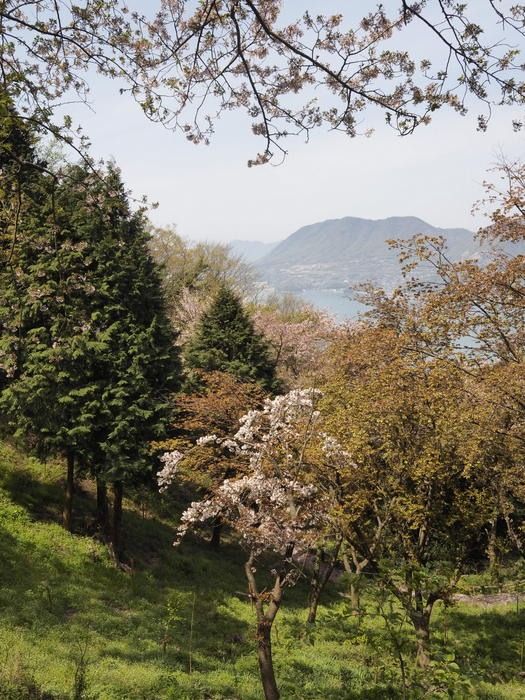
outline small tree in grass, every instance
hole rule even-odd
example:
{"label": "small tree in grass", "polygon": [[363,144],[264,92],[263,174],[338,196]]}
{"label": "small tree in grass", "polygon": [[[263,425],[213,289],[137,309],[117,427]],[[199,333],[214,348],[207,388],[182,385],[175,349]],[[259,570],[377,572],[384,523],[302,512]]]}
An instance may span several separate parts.
{"label": "small tree in grass", "polygon": [[[247,460],[248,472],[236,478],[224,480],[207,499],[192,504],[182,516],[178,542],[189,529],[220,517],[230,525],[247,554],[244,569],[248,585],[248,591],[256,613],[258,659],[261,679],[266,700],[280,698],[272,661],[271,630],[282,601],[284,589],[294,584],[301,573],[297,563],[308,550],[315,548],[330,528],[332,504],[329,491],[316,484],[313,456],[318,458],[320,442],[326,444],[320,431],[320,417],[316,407],[320,392],[308,389],[266,400],[264,408],[250,412],[241,419],[241,427],[232,438],[227,438],[229,448]],[[166,488],[176,476],[180,462],[184,457],[180,451],[164,455],[164,467],[158,475],[161,489]],[[269,589],[261,589],[257,571],[273,558],[268,568],[272,583]],[[325,459],[329,461],[333,452],[333,442],[325,451]],[[210,443],[225,442],[214,435],[207,438]]]}
{"label": "small tree in grass", "polygon": [[379,582],[399,601],[415,630],[417,663],[425,668],[430,660],[431,615],[436,602],[449,600],[471,554],[479,545],[490,508],[484,474],[465,459],[462,447],[475,437],[470,421],[464,375],[454,366],[423,357],[409,346],[411,338],[391,328],[364,325],[351,331],[330,349],[332,375],[324,386],[323,414],[327,428],[351,454],[357,466],[340,470],[337,498],[339,503],[338,522],[352,555],[356,573],[361,574],[365,566],[371,568]]}

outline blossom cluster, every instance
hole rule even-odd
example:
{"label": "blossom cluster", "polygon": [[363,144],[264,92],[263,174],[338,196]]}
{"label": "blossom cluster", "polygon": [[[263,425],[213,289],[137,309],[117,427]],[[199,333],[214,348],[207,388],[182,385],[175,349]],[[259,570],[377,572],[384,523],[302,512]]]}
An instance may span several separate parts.
{"label": "blossom cluster", "polygon": [[[240,419],[240,427],[232,437],[222,437],[212,434],[199,438],[196,445],[219,447],[225,456],[232,453],[245,462],[246,469],[234,477],[225,479],[203,500],[193,502],[182,515],[175,544],[179,543],[188,530],[198,525],[221,521],[230,525],[241,541],[255,554],[267,550],[279,553],[302,550],[314,546],[316,540],[329,523],[329,514],[333,509],[331,491],[313,483],[313,476],[305,455],[310,442],[321,449],[324,459],[332,464],[349,463],[350,457],[335,439],[322,431],[318,403],[323,394],[315,389],[301,389],[266,400],[261,410],[252,410]],[[158,474],[159,487],[163,491],[172,482],[183,454],[175,450],[161,457],[164,467]]]}
{"label": "blossom cluster", "polygon": [[241,447],[238,442],[231,438],[221,438],[214,434],[211,434],[198,438],[196,442],[196,446],[203,446],[210,445],[217,446],[233,454],[239,453]]}
{"label": "blossom cluster", "polygon": [[157,472],[157,482],[159,487],[159,491],[162,492],[166,491],[173,482],[177,473],[179,462],[184,458],[184,454],[177,450],[165,453],[159,458],[163,465],[164,465],[162,469]]}
{"label": "blossom cluster", "polygon": [[351,455],[346,451],[342,447],[338,441],[332,436],[324,433],[320,436],[323,438],[322,451],[326,458],[331,462],[344,462],[348,464],[351,459]]}
{"label": "blossom cluster", "polygon": [[229,523],[248,547],[256,553],[266,550],[282,553],[291,547],[305,544],[315,536],[316,529],[320,526],[323,510],[320,506],[323,497],[313,485],[302,484],[290,478],[269,477],[259,470],[236,479],[225,480],[211,497],[199,502],[193,502],[182,515],[176,543],[180,542],[188,529],[195,525],[212,521],[218,517]]}
{"label": "blossom cluster", "polygon": [[284,455],[289,467],[296,457],[296,448],[304,443],[313,435],[320,416],[316,406],[322,395],[319,390],[310,388],[291,391],[285,395],[266,400],[262,410],[252,410],[240,419],[241,426],[234,436],[234,440],[240,444],[240,449],[249,456],[252,468],[260,467],[268,458],[277,454]]}

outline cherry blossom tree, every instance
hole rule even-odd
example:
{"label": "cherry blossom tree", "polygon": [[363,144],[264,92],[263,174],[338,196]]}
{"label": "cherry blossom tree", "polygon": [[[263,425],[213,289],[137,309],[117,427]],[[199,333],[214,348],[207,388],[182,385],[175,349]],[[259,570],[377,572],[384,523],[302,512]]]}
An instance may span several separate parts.
{"label": "cherry blossom tree", "polygon": [[[268,162],[276,153],[285,154],[282,140],[292,134],[306,134],[323,124],[353,136],[360,131],[361,112],[373,110],[384,114],[387,122],[402,134],[411,133],[418,125],[428,123],[434,111],[447,106],[463,114],[471,103],[481,108],[479,127],[485,129],[492,105],[523,103],[524,94],[520,53],[525,17],[524,7],[509,0],[463,3],[452,0],[395,0],[384,4],[366,3],[361,17],[316,12],[307,5],[301,17],[291,21],[281,0],[203,0],[195,4],[181,0],[163,0],[148,11],[133,10],[117,0],[77,4],[70,2],[5,0],[0,7],[0,82],[27,118],[43,124],[64,138],[70,138],[70,119],[59,125],[52,119],[53,108],[72,97],[85,99],[89,90],[89,68],[118,81],[121,92],[129,92],[149,118],[181,132],[194,143],[209,140],[216,120],[223,112],[238,108],[249,115],[254,133],[262,138],[264,146],[251,163]],[[426,48],[421,56],[417,49],[416,34]]]}
{"label": "cherry blossom tree", "polygon": [[[247,553],[244,569],[248,585],[248,593],[256,611],[258,659],[262,684],[267,700],[280,698],[273,668],[271,640],[271,630],[282,601],[284,590],[295,583],[301,572],[299,564],[306,552],[315,547],[330,530],[331,515],[334,505],[330,492],[317,479],[316,468],[321,452],[328,463],[334,453],[334,441],[326,439],[321,430],[320,412],[316,409],[321,393],[314,389],[293,391],[266,401],[262,409],[251,411],[241,419],[238,431],[231,438],[219,438],[213,434],[202,439],[202,443],[220,443],[246,460],[247,470],[245,474],[223,481],[208,498],[194,503],[183,513],[178,531],[178,543],[190,528],[221,518],[228,523]],[[179,451],[163,455],[163,469],[158,473],[159,485],[163,490],[176,478],[183,456]],[[269,559],[272,584],[270,590],[262,589],[257,580],[258,571]]]}
{"label": "cherry blossom tree", "polygon": [[335,334],[336,324],[333,318],[291,294],[271,295],[266,301],[254,306],[254,321],[256,329],[266,337],[270,344],[271,351],[276,364],[277,373],[286,388],[291,389],[312,384],[319,371],[319,364],[322,352],[329,344]]}

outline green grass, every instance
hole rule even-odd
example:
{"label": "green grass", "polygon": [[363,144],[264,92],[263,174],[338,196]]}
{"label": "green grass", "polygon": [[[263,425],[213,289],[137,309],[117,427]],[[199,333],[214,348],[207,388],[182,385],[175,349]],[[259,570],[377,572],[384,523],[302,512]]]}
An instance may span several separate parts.
{"label": "green grass", "polygon": [[[124,519],[127,571],[114,567],[104,547],[90,536],[94,529],[94,504],[91,484],[84,482],[76,503],[75,534],[66,533],[60,526],[63,466],[55,462],[42,464],[6,443],[0,443],[0,699],[5,700],[182,700],[190,699],[257,700],[262,697],[256,662],[253,612],[245,594],[241,551],[228,542],[218,553],[191,536],[178,548],[172,548],[175,524],[166,515],[166,508],[159,499],[150,498],[146,518],[139,507],[128,501]],[[346,600],[335,590],[329,591],[315,627],[305,624],[307,588],[302,584],[286,593],[273,638],[276,672],[283,700],[353,700],[402,698],[399,663],[373,600],[366,601],[366,616],[351,616]],[[449,610],[437,609],[434,621],[435,661],[432,670],[423,679],[411,665],[412,641],[411,630],[402,624],[397,634],[407,668],[410,698],[427,697],[484,698],[488,700],[525,699],[525,682],[518,680],[524,664],[525,611],[516,612],[515,607],[483,609],[459,606]]]}

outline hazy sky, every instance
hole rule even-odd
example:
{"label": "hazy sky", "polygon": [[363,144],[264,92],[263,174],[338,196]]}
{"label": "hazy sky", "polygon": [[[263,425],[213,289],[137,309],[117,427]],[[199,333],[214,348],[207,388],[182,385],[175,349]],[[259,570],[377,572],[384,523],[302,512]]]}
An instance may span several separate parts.
{"label": "hazy sky", "polygon": [[104,158],[113,157],[122,170],[124,180],[137,196],[144,194],[160,205],[149,216],[156,225],[175,224],[179,233],[187,238],[227,241],[234,239],[273,241],[283,239],[302,226],[325,219],[352,216],[379,218],[397,215],[415,215],[436,226],[476,228],[482,221],[470,215],[471,204],[482,196],[481,183],[502,152],[509,159],[524,157],[525,137],[523,132],[513,133],[511,126],[512,116],[522,117],[522,110],[495,110],[487,133],[476,132],[476,110],[464,118],[450,111],[438,113],[429,127],[421,127],[412,136],[400,137],[379,122],[374,136],[351,138],[332,132],[314,132],[308,145],[299,137],[287,141],[288,157],[282,165],[248,168],[245,163],[265,146],[251,132],[249,118],[240,113],[228,115],[216,125],[216,133],[211,146],[193,146],[180,135],[148,122],[138,107],[111,82],[95,80],[92,85],[91,110],[84,105],[69,109],[91,138],[93,155]]}

